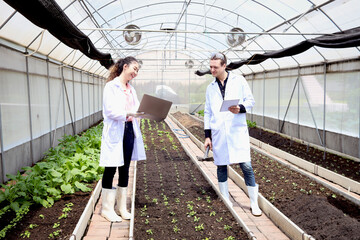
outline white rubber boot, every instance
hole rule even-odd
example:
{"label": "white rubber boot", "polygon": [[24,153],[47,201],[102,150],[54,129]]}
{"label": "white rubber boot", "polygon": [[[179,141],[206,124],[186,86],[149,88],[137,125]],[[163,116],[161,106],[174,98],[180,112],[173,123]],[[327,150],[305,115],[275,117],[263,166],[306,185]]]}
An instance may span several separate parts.
{"label": "white rubber boot", "polygon": [[116,190],[116,205],[115,210],[117,214],[121,215],[122,218],[127,220],[131,219],[131,215],[127,210],[127,187],[120,187],[118,186]]}
{"label": "white rubber boot", "polygon": [[257,183],[255,187],[249,186],[247,186],[249,196],[250,200],[250,205],[251,211],[254,216],[261,216],[262,214],[262,212],[258,205],[258,190],[259,186]]}
{"label": "white rubber boot", "polygon": [[122,218],[116,214],[115,210],[114,209],[115,204],[116,190],[114,189],[104,189],[103,187],[102,192],[102,203],[101,216],[111,222],[121,222],[122,220]]}
{"label": "white rubber boot", "polygon": [[221,193],[224,197],[226,201],[230,204],[231,207],[232,205],[232,204],[229,197],[228,185],[228,181],[224,181],[226,182],[218,182],[219,188],[219,189]]}

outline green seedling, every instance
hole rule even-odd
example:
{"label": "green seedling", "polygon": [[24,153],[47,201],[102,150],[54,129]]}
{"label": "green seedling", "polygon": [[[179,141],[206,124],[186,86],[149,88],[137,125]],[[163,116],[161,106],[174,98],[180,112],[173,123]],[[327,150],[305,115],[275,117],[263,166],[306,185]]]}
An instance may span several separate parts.
{"label": "green seedling", "polygon": [[26,231],[22,233],[21,232],[20,237],[25,238],[30,238],[30,232],[28,230],[24,230]]}
{"label": "green seedling", "polygon": [[232,229],[232,227],[228,225],[224,225],[224,230],[228,230]]}
{"label": "green seedling", "polygon": [[203,231],[204,229],[204,228],[203,224],[199,224],[201,225],[195,226],[195,230],[198,231]]}

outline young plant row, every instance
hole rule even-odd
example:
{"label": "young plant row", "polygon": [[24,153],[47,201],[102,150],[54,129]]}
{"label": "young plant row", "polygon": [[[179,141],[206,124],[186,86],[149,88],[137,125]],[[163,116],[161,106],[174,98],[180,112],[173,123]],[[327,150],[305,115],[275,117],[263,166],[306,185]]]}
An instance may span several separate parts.
{"label": "young plant row", "polygon": [[138,171],[139,177],[137,187],[135,227],[135,238],[139,237],[143,239],[160,239],[165,237],[169,239],[245,239],[246,235],[239,226],[200,173],[192,163],[180,146],[178,141],[163,122],[159,123],[145,120],[142,123],[142,129],[145,142],[147,149],[147,160],[138,163]]}
{"label": "young plant row", "polygon": [[[98,165],[101,143],[102,123],[79,135],[74,136],[66,135],[61,139],[59,145],[48,150],[44,159],[31,167],[23,167],[24,173],[19,172],[15,175],[7,174],[7,176],[11,181],[7,184],[2,184],[2,191],[0,191],[0,218],[13,215],[11,212],[15,212],[16,217],[9,221],[8,225],[2,227],[0,231],[0,238],[4,238],[7,232],[17,224],[29,211],[31,205],[41,205],[46,208],[50,207],[65,194],[72,194],[78,191],[87,192],[93,190],[86,184],[99,180],[103,171]],[[27,232],[24,236],[29,236]]]}
{"label": "young plant row", "polygon": [[[259,190],[262,195],[307,233],[313,236],[317,239],[339,239],[341,238],[354,239],[360,226],[358,219],[360,219],[360,212],[358,206],[343,197],[338,195],[324,186],[319,184],[312,179],[305,176],[289,168],[270,158],[252,150],[251,152],[252,164],[254,170],[256,182],[260,185]],[[232,165],[233,169],[242,175],[239,165]]]}

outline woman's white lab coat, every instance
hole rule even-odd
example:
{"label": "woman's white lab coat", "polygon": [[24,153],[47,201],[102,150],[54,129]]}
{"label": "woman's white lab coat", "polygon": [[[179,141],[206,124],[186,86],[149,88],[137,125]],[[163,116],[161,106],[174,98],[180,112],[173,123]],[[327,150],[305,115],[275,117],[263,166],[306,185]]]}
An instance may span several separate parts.
{"label": "woman's white lab coat", "polygon": [[[204,129],[211,129],[213,153],[215,165],[226,165],[230,164],[250,161],[250,146],[248,129],[246,121],[246,113],[233,114],[229,111],[224,112],[220,112],[220,110],[223,99],[217,82],[215,80],[207,86],[206,95],[206,102],[204,112]],[[253,106],[255,102],[249,86],[244,77],[229,72],[229,74],[225,91],[225,100],[240,99],[238,104],[243,104],[248,112]]]}
{"label": "woman's white lab coat", "polygon": [[[126,101],[126,96],[121,87],[119,78],[117,77],[105,85],[103,96],[103,111],[104,123],[102,135],[102,140],[99,166],[110,167],[124,166],[123,149],[123,145],[124,127],[127,113],[125,109]],[[135,118],[132,122],[135,136],[134,143],[134,147],[131,160],[145,160],[146,158],[143,140],[138,121]],[[131,112],[136,112],[139,106],[139,102],[135,90],[131,85],[131,90],[135,105]]]}

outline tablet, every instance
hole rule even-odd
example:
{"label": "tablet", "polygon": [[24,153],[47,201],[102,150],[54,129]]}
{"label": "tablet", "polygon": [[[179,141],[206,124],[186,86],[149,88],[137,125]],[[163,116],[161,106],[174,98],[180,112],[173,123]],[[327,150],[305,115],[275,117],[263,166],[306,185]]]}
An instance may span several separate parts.
{"label": "tablet", "polygon": [[144,112],[144,116],[141,117],[143,118],[147,118],[153,120],[160,121],[166,118],[172,104],[172,102],[159,98],[145,94],[144,94],[140,103],[140,105],[138,109],[138,112]]}
{"label": "tablet", "polygon": [[224,112],[229,110],[228,109],[229,107],[238,105],[240,99],[234,99],[230,100],[223,100],[220,110],[220,112]]}

